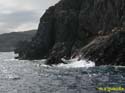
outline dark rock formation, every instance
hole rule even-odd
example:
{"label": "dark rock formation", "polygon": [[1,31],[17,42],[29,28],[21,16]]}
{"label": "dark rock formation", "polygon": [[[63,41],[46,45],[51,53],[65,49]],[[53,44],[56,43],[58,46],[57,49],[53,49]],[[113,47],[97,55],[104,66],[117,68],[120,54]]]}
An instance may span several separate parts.
{"label": "dark rock formation", "polygon": [[86,58],[86,59],[94,61],[96,64],[97,65],[125,65],[125,28],[124,30],[115,32],[109,35],[104,36],[100,36],[95,39],[90,43],[83,48],[81,52],[83,53],[82,56],[82,58]]}
{"label": "dark rock formation", "polygon": [[[50,60],[57,60],[59,61],[54,63],[62,62],[60,58],[64,57],[68,60],[72,55],[75,52],[79,50],[87,44],[89,43],[95,38],[99,35],[107,35],[111,33],[112,33],[112,29],[115,27],[122,26],[125,22],[125,12],[124,14],[125,6],[125,0],[61,0],[59,3],[54,6],[50,7],[45,13],[40,20],[39,28],[38,29],[37,33],[32,40],[28,45],[28,49],[17,53],[22,54],[23,51],[24,56],[22,55],[18,58],[25,59],[39,59],[46,58],[50,59],[46,62],[48,63],[52,63],[54,62]],[[21,48],[17,48],[18,51]]]}

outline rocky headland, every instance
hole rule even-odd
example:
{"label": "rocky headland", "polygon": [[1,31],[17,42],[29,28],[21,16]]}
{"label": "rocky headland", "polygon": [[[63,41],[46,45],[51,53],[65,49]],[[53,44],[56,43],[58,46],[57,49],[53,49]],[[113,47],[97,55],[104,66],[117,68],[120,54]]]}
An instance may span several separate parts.
{"label": "rocky headland", "polygon": [[0,52],[9,52],[14,51],[15,48],[18,42],[22,41],[26,41],[24,40],[29,41],[30,41],[33,36],[35,35],[36,31],[37,30],[28,30],[30,31],[18,32],[14,32],[8,33],[0,34]]}
{"label": "rocky headland", "polygon": [[52,64],[56,64],[64,62],[60,58],[71,59],[69,58],[79,57],[79,60],[84,58],[85,59],[94,61],[97,65],[125,65],[125,0],[61,0],[61,1],[56,4],[56,5],[49,8],[41,18],[37,32],[30,42],[23,42],[19,44],[15,50],[16,51],[14,52],[19,54],[19,59],[26,59],[30,60],[47,58],[48,59],[46,63],[47,64],[51,65]]}

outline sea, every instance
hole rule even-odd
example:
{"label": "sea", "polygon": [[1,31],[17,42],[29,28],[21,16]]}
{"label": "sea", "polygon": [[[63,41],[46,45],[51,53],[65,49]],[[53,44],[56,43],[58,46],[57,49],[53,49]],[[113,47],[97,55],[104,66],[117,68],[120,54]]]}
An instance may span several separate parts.
{"label": "sea", "polygon": [[0,52],[0,93],[125,93],[125,67],[123,66],[95,66],[94,62],[83,60],[78,61],[77,58],[68,60],[62,59],[63,60],[68,62],[68,64],[62,64],[50,66],[45,65],[44,62],[45,64],[46,59],[28,61],[30,60],[22,60],[14,59],[17,55],[14,54],[14,52]]}

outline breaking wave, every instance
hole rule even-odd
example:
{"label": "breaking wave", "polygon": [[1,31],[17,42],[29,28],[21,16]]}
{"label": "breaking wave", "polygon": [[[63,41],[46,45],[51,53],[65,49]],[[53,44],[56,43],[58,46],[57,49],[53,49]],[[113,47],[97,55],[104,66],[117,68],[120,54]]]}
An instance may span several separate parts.
{"label": "breaking wave", "polygon": [[69,64],[64,64],[62,63],[56,66],[58,67],[71,68],[77,68],[86,67],[84,68],[94,67],[95,65],[95,63],[91,61],[83,60],[84,59],[80,60],[77,60],[80,58],[69,59],[71,60],[66,60],[62,58],[62,60],[67,63]]}

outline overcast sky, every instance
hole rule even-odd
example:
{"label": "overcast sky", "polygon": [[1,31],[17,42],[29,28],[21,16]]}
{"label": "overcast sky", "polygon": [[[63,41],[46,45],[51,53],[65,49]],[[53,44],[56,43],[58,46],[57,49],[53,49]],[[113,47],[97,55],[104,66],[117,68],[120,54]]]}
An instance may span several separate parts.
{"label": "overcast sky", "polygon": [[53,5],[59,1],[60,0],[0,0],[0,34],[3,33],[5,33],[17,31],[23,31],[33,29],[37,29],[39,21],[40,18],[45,11],[48,7]]}

